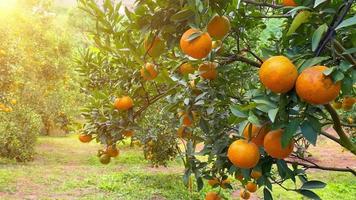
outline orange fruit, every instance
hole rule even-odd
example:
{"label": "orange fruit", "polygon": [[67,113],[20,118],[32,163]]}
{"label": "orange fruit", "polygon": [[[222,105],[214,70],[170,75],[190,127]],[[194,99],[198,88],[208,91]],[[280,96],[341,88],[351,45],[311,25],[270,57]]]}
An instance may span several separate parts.
{"label": "orange fruit", "polygon": [[218,64],[213,62],[205,62],[199,66],[200,76],[205,79],[212,80],[216,79],[218,74],[216,68]]}
{"label": "orange fruit", "polygon": [[132,137],[134,133],[134,131],[132,130],[124,130],[122,134],[126,137]]}
{"label": "orange fruit", "polygon": [[342,108],[342,103],[337,101],[334,101],[332,104],[332,105],[335,109],[339,109]]}
{"label": "orange fruit", "polygon": [[243,199],[249,199],[250,197],[250,193],[244,189],[241,189],[240,192],[240,197]]}
{"label": "orange fruit", "polygon": [[219,178],[214,177],[213,179],[208,180],[208,184],[211,186],[214,186],[219,184],[220,183],[218,179]]}
{"label": "orange fruit", "polygon": [[256,179],[256,180],[260,178],[262,175],[261,171],[253,170],[252,169],[251,175],[250,173],[251,178]]}
{"label": "orange fruit", "polygon": [[79,140],[83,143],[89,143],[92,139],[92,135],[82,134],[79,135]]}
{"label": "orange fruit", "polygon": [[305,101],[311,104],[315,104],[319,105],[326,104],[335,99],[338,95],[340,91],[340,86],[341,88],[340,82],[334,83],[331,77],[326,76],[322,73],[329,68],[322,66],[314,66],[306,69],[300,74],[297,80],[296,85],[296,91],[298,96]]}
{"label": "orange fruit", "polygon": [[161,55],[164,51],[165,47],[165,43],[161,39],[159,36],[154,36],[156,37],[146,37],[146,38],[144,42],[144,47],[146,52],[152,57],[157,57]]}
{"label": "orange fruit", "polygon": [[294,141],[292,140],[289,145],[285,148],[282,148],[281,141],[282,135],[284,131],[281,129],[277,129],[279,130],[274,130],[267,133],[264,140],[264,148],[265,150],[271,157],[279,159],[283,159],[289,156],[293,151],[294,145]]}
{"label": "orange fruit", "polygon": [[355,98],[348,96],[349,97],[345,97],[343,100],[342,104],[342,108],[346,111],[347,111],[351,110],[356,100],[355,99]]}
{"label": "orange fruit", "polygon": [[296,68],[292,62],[288,58],[284,56],[273,56],[266,60],[262,65],[259,71],[259,76],[262,83],[265,87],[276,93],[286,93],[291,90],[294,86],[298,76],[298,72]]}
{"label": "orange fruit", "polygon": [[155,68],[155,65],[150,63],[146,63],[145,66],[142,67],[140,71],[141,73],[142,78],[145,80],[152,80],[156,78],[158,74],[158,73]]}
{"label": "orange fruit", "polygon": [[99,160],[102,164],[106,164],[105,165],[110,163],[111,159],[111,158],[107,153],[106,155],[105,153],[101,155],[99,159]]}
{"label": "orange fruit", "polygon": [[116,147],[110,146],[108,146],[105,152],[105,153],[111,157],[117,157],[119,155],[119,151]]}
{"label": "orange fruit", "polygon": [[195,69],[192,65],[193,64],[187,63],[185,63],[181,65],[179,70],[182,75],[186,75],[189,74],[194,73]]}
{"label": "orange fruit", "polygon": [[250,192],[253,193],[257,191],[257,184],[256,184],[252,182],[248,182],[246,185],[246,189]]}
{"label": "orange fruit", "polygon": [[186,112],[184,115],[183,113],[183,125],[187,127],[190,127],[192,124],[193,123],[191,118],[190,117]]}
{"label": "orange fruit", "polygon": [[207,26],[207,30],[210,36],[217,39],[221,39],[225,36],[227,35],[231,28],[231,27],[229,19],[225,16],[223,16],[215,15],[208,24]]}
{"label": "orange fruit", "polygon": [[293,7],[297,6],[296,2],[293,0],[283,0],[283,5],[286,6],[293,6]]}
{"label": "orange fruit", "polygon": [[[259,127],[250,123],[244,128],[243,133],[244,137],[248,140],[252,140],[250,141],[252,142],[259,146],[263,146],[264,137],[267,133],[268,131],[266,126]],[[251,135],[249,131],[251,127]],[[250,136],[253,138],[251,139],[251,138],[250,137]]]}
{"label": "orange fruit", "polygon": [[122,110],[127,110],[133,107],[134,103],[133,105],[133,99],[132,101],[131,97],[127,96],[122,96],[124,97],[118,98],[116,99],[114,105],[116,109],[120,110],[124,111]]}
{"label": "orange fruit", "polygon": [[[201,31],[192,28],[188,30],[182,35],[180,42],[180,46],[183,52],[188,55],[196,59],[201,59],[207,57],[210,52],[212,48],[212,40],[208,33],[202,33]],[[194,34],[201,34],[195,38],[190,40],[190,37]]]}
{"label": "orange fruit", "polygon": [[256,144],[255,144],[246,140],[240,139],[235,141],[229,146],[227,155],[230,161],[237,167],[242,168],[246,168],[246,169],[255,167],[260,159],[260,155],[259,150]]}
{"label": "orange fruit", "polygon": [[220,196],[215,192],[211,192],[213,191],[209,192],[206,194],[205,200],[221,200]]}
{"label": "orange fruit", "polygon": [[228,184],[230,184],[230,180],[228,179],[226,179],[222,181],[221,184],[221,188],[226,189]]}

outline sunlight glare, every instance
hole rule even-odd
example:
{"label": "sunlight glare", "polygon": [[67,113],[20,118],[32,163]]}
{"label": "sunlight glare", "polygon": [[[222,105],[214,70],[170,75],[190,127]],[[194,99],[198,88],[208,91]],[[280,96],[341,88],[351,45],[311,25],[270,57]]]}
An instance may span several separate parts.
{"label": "sunlight glare", "polygon": [[17,0],[0,0],[0,11],[8,11],[14,9],[16,6]]}

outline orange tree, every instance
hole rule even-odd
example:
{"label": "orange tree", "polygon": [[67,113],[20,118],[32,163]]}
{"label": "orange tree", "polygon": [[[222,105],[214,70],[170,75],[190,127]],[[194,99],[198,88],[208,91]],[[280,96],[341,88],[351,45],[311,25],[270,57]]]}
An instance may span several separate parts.
{"label": "orange tree", "polygon": [[[77,63],[84,78],[82,83],[85,93],[90,97],[83,113],[86,119],[81,137],[88,137],[106,145],[108,149],[99,151],[100,160],[108,161],[109,149],[116,148],[116,144],[129,135],[144,142],[145,156],[155,164],[163,164],[178,154],[183,158],[185,169],[183,182],[191,188],[191,175],[195,177],[198,190],[202,189],[206,178],[213,187],[232,188],[231,177],[238,179],[243,187],[240,192],[241,198],[246,199],[259,187],[263,188],[264,199],[271,199],[272,184],[279,185],[289,191],[294,191],[313,199],[320,198],[311,190],[326,186],[322,181],[307,180],[306,171],[312,168],[356,173],[353,169],[321,166],[305,158],[304,154],[310,144],[315,145],[318,137],[322,135],[355,154],[354,125],[341,120],[338,113],[329,103],[350,102],[345,111],[352,113],[355,93],[355,29],[356,18],[352,14],[355,10],[352,0],[342,1],[299,0],[285,1],[279,4],[274,1],[234,0],[212,0],[208,1],[192,0],[136,0],[134,11],[125,8],[125,14],[119,14],[121,4],[112,4],[110,0],[97,4],[92,0],[79,0],[80,7],[93,18],[95,25],[88,35],[92,40],[91,46],[82,51]],[[296,177],[302,181],[302,187],[287,188],[281,184],[289,179],[296,183]],[[220,199],[222,195],[215,192],[209,192],[205,199]],[[337,136],[325,131],[332,124]],[[169,148],[169,153],[162,153]]]}

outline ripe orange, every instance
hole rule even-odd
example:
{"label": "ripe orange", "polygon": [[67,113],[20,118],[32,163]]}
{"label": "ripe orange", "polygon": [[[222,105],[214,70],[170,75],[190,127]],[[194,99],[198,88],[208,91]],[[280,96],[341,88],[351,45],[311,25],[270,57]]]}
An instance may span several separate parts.
{"label": "ripe orange", "polygon": [[293,6],[293,7],[297,6],[296,2],[293,0],[283,0],[283,5],[286,6]]}
{"label": "ripe orange", "polygon": [[246,140],[241,139],[234,141],[229,147],[227,155],[229,159],[236,167],[243,168],[252,168],[257,165],[258,162],[260,158],[260,155],[259,150],[256,144],[255,144]]}
{"label": "ripe orange", "polygon": [[250,192],[253,193],[257,191],[257,184],[256,184],[252,182],[248,182],[246,185],[246,189]]}
{"label": "ripe orange", "polygon": [[122,96],[124,97],[118,98],[116,99],[114,105],[116,109],[120,110],[124,111],[122,110],[127,110],[133,107],[134,103],[133,105],[133,99],[132,101],[131,97],[127,96]]}
{"label": "ripe orange", "polygon": [[292,62],[288,58],[284,56],[274,56],[264,61],[259,71],[259,76],[262,83],[265,87],[276,93],[285,93],[291,90],[294,86],[298,76],[298,72],[296,68]]}
{"label": "ripe orange", "polygon": [[165,43],[161,39],[159,36],[154,36],[156,37],[146,37],[146,38],[144,42],[144,47],[146,52],[152,57],[157,57],[161,55],[164,51],[165,47]]}
{"label": "ripe orange", "polygon": [[82,134],[79,135],[79,140],[83,143],[89,143],[92,139],[92,135]]}
{"label": "ripe orange", "polygon": [[216,68],[218,64],[213,62],[205,62],[199,66],[200,76],[205,79],[212,80],[216,79],[218,74]]}
{"label": "ripe orange", "polygon": [[226,36],[229,31],[230,31],[231,27],[229,19],[225,16],[223,16],[215,15],[208,24],[207,29],[210,36],[217,39],[221,39],[225,36]]}
{"label": "ripe orange", "polygon": [[[259,146],[263,146],[263,144],[264,138],[268,131],[267,127],[265,126],[259,127],[250,123],[244,128],[243,134],[244,136],[247,140],[250,140],[250,136],[252,137],[251,142],[252,142]],[[249,131],[250,130],[251,127],[251,136]]]}
{"label": "ripe orange", "polygon": [[99,160],[102,164],[106,164],[105,165],[110,163],[111,159],[111,158],[107,153],[106,155],[105,153],[101,155],[99,159]]}
{"label": "ripe orange", "polygon": [[187,63],[185,63],[181,65],[179,70],[182,75],[186,75],[189,74],[194,73],[195,69],[192,65],[193,64]]}
{"label": "ripe orange", "polygon": [[183,117],[183,125],[187,127],[190,127],[192,124],[193,123],[191,118],[190,117],[186,112],[182,117]]}
{"label": "ripe orange", "polygon": [[215,192],[211,191],[210,193],[209,191],[206,195],[205,200],[221,200],[220,196]]}
{"label": "ripe orange", "polygon": [[240,197],[243,199],[249,199],[250,197],[250,193],[244,189],[241,189],[240,192]]}
{"label": "ripe orange", "polygon": [[117,157],[119,155],[119,151],[116,147],[110,146],[108,146],[105,152],[105,153],[111,157]]}
{"label": "ripe orange", "polygon": [[255,180],[259,179],[262,175],[261,171],[253,170],[252,169],[251,175],[250,173],[251,178],[255,179]]}
{"label": "ripe orange", "polygon": [[306,69],[300,74],[297,80],[296,85],[296,91],[299,97],[307,102],[311,104],[326,104],[335,99],[338,95],[340,91],[340,86],[341,88],[340,82],[334,83],[330,77],[324,75],[323,72],[329,68],[322,66],[314,66]]}
{"label": "ripe orange", "polygon": [[134,133],[134,131],[132,130],[124,130],[122,134],[126,137],[132,137]]}
{"label": "ripe orange", "polygon": [[145,66],[142,67],[140,71],[141,72],[141,76],[142,76],[144,80],[152,80],[156,78],[158,74],[158,73],[155,68],[155,65],[150,63],[146,63]]}
{"label": "ripe orange", "polygon": [[214,177],[213,179],[208,180],[208,184],[211,186],[215,186],[219,184],[220,183],[218,179],[219,178]]}
{"label": "ripe orange", "polygon": [[335,109],[339,109],[342,108],[342,103],[337,101],[334,101],[332,104],[332,105]]}
{"label": "ripe orange", "polygon": [[[195,29],[188,29],[182,36],[180,42],[180,46],[183,52],[188,55],[196,59],[201,59],[207,57],[210,52],[212,48],[212,40],[208,33],[201,33],[199,30]],[[192,40],[188,39],[194,34],[202,34],[196,38]]]}
{"label": "ripe orange", "polygon": [[355,99],[355,98],[348,96],[349,97],[345,97],[343,100],[342,104],[342,108],[346,111],[348,111],[352,109],[353,105],[354,105],[356,100]]}
{"label": "ripe orange", "polygon": [[281,129],[277,129],[279,130],[274,130],[267,133],[264,140],[264,146],[265,150],[270,156],[274,158],[283,159],[289,156],[293,151],[294,145],[294,141],[292,140],[290,144],[285,148],[282,148],[281,141],[282,135],[284,131]]}

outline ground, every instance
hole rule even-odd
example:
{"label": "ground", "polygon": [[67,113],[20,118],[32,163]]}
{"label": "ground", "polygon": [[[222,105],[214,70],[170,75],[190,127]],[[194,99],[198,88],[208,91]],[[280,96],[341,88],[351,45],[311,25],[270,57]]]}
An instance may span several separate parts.
{"label": "ground", "polygon": [[[99,146],[93,142],[89,144],[83,144],[78,142],[75,135],[67,137],[40,137],[37,146],[37,154],[33,162],[25,164],[17,164],[13,162],[8,165],[8,160],[0,160],[0,199],[8,200],[27,199],[94,199],[152,200],[161,200],[170,199],[174,200],[185,199],[203,199],[204,193],[212,188],[206,186],[202,192],[194,192],[190,193],[183,185],[181,175],[182,177],[183,168],[179,160],[170,162],[169,168],[151,168],[150,164],[143,159],[142,151],[138,147],[132,148],[127,144],[119,146],[121,150],[119,158],[114,159],[109,165],[105,166],[100,164],[96,156],[96,152]],[[324,189],[316,191],[323,199],[351,199],[356,196],[356,179],[351,175],[347,173],[336,173],[315,171],[310,179],[318,179],[327,182],[328,186]],[[276,186],[274,190],[274,195],[275,199],[303,199],[298,195],[291,192],[286,192]],[[317,159],[324,157],[326,151],[318,150],[320,155],[316,155]],[[341,153],[346,160],[352,158],[347,154]],[[355,165],[356,162],[346,163]],[[290,182],[286,186],[293,186]],[[237,182],[233,185],[237,188]],[[258,195],[261,196],[261,189]]]}

